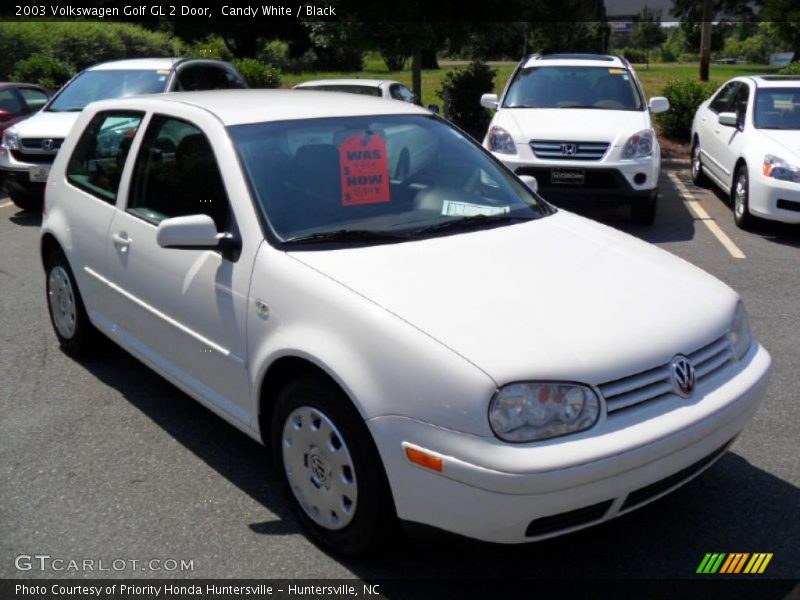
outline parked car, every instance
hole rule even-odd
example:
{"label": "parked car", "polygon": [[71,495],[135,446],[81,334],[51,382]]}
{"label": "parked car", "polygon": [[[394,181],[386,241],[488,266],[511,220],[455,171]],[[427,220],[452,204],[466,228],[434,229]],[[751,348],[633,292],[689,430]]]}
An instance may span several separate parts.
{"label": "parked car", "polygon": [[41,205],[45,184],[53,161],[65,137],[77,119],[80,112],[90,102],[108,98],[175,91],[188,91],[247,87],[243,77],[229,64],[221,61],[200,59],[158,58],[147,58],[116,61],[98,64],[81,72],[60,89],[37,115],[3,131],[0,150],[0,183],[4,183],[11,199],[19,208],[37,211]]}
{"label": "parked car", "polygon": [[[332,551],[356,554],[390,533],[397,517],[493,542],[518,543],[557,535],[623,515],[679,487],[721,457],[754,413],[768,381],[771,358],[753,337],[739,296],[721,282],[663,250],[595,222],[552,207],[466,135],[418,106],[344,94],[271,89],[121,98],[94,103],[84,110],[55,160],[47,188],[40,242],[49,311],[60,348],[72,355],[91,350],[98,330],[224,419],[271,448],[288,499],[309,536]],[[392,173],[388,157],[406,150],[428,157],[415,173]]]}
{"label": "parked car", "polygon": [[49,92],[44,88],[35,84],[12,82],[0,82],[0,135],[6,129],[22,120],[27,118],[42,108],[49,99]]}
{"label": "parked car", "polygon": [[484,146],[517,174],[534,176],[538,181],[539,189],[548,200],[576,199],[593,203],[629,204],[633,221],[647,224],[652,223],[656,213],[660,164],[660,148],[655,133],[651,115],[669,109],[667,98],[654,97],[647,103],[638,77],[628,61],[620,57],[590,54],[535,54],[520,62],[499,99],[496,94],[483,94],[480,105],[496,111],[484,140]]}
{"label": "parked car", "polygon": [[787,223],[800,223],[800,76],[764,75],[734,78],[722,85],[713,96],[701,104],[696,112],[692,126],[692,178],[697,185],[705,185],[710,179],[730,197],[735,223],[743,229],[751,228],[757,217]]}
{"label": "parked car", "polygon": [[368,79],[326,79],[320,80],[307,81],[296,85],[293,89],[312,89],[320,91],[334,91],[380,97],[387,99],[393,99],[415,104],[421,103],[416,95],[404,85],[396,81],[390,80]]}

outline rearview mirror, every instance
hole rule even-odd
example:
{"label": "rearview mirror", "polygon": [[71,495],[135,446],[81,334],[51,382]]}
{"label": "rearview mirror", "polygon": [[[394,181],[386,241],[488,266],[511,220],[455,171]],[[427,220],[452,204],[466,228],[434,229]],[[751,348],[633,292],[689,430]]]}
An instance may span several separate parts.
{"label": "rearview mirror", "polygon": [[427,109],[431,112],[435,114],[439,114],[440,112],[440,108],[438,104],[428,104]]}
{"label": "rearview mirror", "polygon": [[655,114],[663,112],[669,110],[670,106],[669,100],[665,97],[652,97],[649,102],[649,108],[651,113]]}
{"label": "rearview mirror", "polygon": [[161,248],[186,249],[209,249],[220,250],[227,259],[238,247],[238,243],[230,233],[219,233],[213,220],[210,216],[203,214],[192,215],[165,219],[159,223],[156,233],[156,241]]}
{"label": "rearview mirror", "polygon": [[538,183],[535,177],[528,175],[522,175],[518,177],[533,193],[538,193]]}
{"label": "rearview mirror", "polygon": [[496,110],[498,106],[498,98],[497,94],[491,94],[487,93],[482,95],[480,99],[480,105],[486,108]]}
{"label": "rearview mirror", "polygon": [[737,126],[738,118],[736,113],[732,112],[723,112],[719,114],[718,119],[719,124],[726,126],[735,127]]}

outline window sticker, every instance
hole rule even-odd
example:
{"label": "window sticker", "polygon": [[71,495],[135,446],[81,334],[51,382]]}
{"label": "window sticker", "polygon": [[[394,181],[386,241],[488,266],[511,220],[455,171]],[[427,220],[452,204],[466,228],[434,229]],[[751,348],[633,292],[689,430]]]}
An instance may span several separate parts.
{"label": "window sticker", "polygon": [[444,200],[441,214],[447,216],[461,216],[466,217],[480,215],[488,215],[488,216],[510,212],[510,206],[502,206],[496,207],[448,200]]}
{"label": "window sticker", "polygon": [[386,144],[384,138],[367,130],[364,134],[356,134],[346,138],[339,148],[342,194],[342,205],[347,206],[379,203],[390,201],[389,175]]}
{"label": "window sticker", "polygon": [[625,70],[624,69],[616,68],[610,68],[609,67],[608,72],[613,75],[617,75],[624,74]]}

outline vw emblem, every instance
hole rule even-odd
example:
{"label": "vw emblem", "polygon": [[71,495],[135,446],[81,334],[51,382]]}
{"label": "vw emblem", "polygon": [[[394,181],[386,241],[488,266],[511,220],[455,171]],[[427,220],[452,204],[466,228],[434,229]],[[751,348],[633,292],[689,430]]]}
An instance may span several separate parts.
{"label": "vw emblem", "polygon": [[560,147],[562,155],[567,156],[574,156],[577,152],[577,144],[571,143],[562,143]]}
{"label": "vw emblem", "polygon": [[671,364],[671,380],[676,393],[685,398],[690,397],[695,388],[696,380],[696,373],[693,366],[687,357],[678,354],[673,360]]}
{"label": "vw emblem", "polygon": [[47,151],[52,151],[53,149],[54,144],[54,140],[52,139],[44,139],[41,144],[42,150]]}
{"label": "vw emblem", "polygon": [[313,477],[319,484],[323,484],[327,481],[329,474],[329,470],[326,461],[319,454],[313,453],[308,458],[308,467]]}

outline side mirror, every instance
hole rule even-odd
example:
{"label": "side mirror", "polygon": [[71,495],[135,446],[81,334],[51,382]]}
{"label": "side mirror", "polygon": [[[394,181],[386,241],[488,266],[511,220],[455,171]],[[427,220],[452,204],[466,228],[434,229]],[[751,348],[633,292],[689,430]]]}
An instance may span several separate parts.
{"label": "side mirror", "polygon": [[12,119],[14,115],[8,111],[4,110],[0,110],[0,122],[5,122]]}
{"label": "side mirror", "polygon": [[649,108],[651,113],[655,114],[663,112],[669,110],[670,106],[669,100],[665,97],[652,97],[649,102]]}
{"label": "side mirror", "polygon": [[428,104],[427,109],[431,112],[435,114],[439,114],[440,112],[440,108],[438,104]]}
{"label": "side mirror", "polygon": [[489,109],[496,110],[499,103],[497,94],[487,94],[482,95],[480,99],[480,105],[484,107]]}
{"label": "side mirror", "polygon": [[737,126],[738,118],[737,114],[733,112],[723,112],[719,114],[718,119],[719,124],[724,126],[735,127]]}
{"label": "side mirror", "polygon": [[538,183],[535,177],[528,175],[520,175],[519,177],[521,181],[525,184],[528,189],[535,193],[538,193]]}
{"label": "side mirror", "polygon": [[231,252],[237,245],[232,235],[228,233],[219,233],[213,220],[210,216],[203,214],[192,215],[165,219],[159,223],[156,233],[156,241],[161,248],[186,249],[220,249],[224,255]]}

